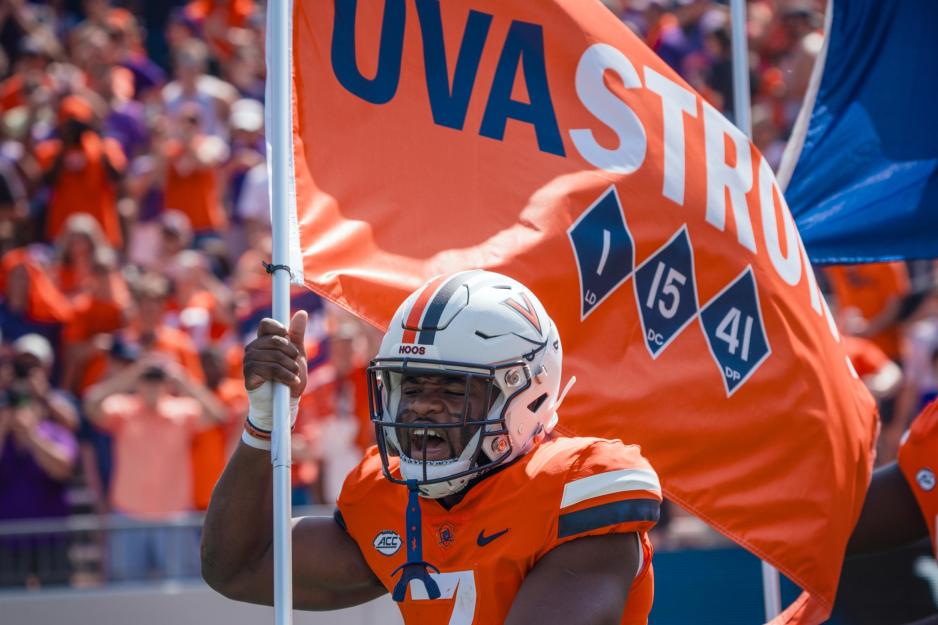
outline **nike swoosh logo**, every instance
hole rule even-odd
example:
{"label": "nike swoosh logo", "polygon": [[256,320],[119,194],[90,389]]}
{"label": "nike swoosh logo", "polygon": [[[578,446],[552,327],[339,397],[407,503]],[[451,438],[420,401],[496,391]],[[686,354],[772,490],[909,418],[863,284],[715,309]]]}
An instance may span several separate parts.
{"label": "nike swoosh logo", "polygon": [[485,530],[481,530],[477,538],[477,542],[478,546],[483,547],[500,537],[508,532],[510,528],[506,528],[506,529],[488,536],[485,536]]}

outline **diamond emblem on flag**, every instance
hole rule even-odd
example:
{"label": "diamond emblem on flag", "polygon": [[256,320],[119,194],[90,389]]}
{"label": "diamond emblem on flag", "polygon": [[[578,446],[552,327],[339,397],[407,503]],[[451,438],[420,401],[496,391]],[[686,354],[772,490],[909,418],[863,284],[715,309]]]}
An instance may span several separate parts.
{"label": "diamond emblem on flag", "polygon": [[727,395],[732,395],[756,370],[771,353],[761,314],[755,280],[751,267],[747,267],[737,278],[700,309],[700,320],[712,355],[721,373]]}
{"label": "diamond emblem on flag", "polygon": [[638,307],[640,314],[646,346],[653,358],[657,357],[692,320],[698,309],[692,247],[686,227],[682,227],[670,240],[636,269],[633,283]]}
{"label": "diamond emblem on flag", "polygon": [[615,186],[611,186],[567,229],[576,260],[580,283],[581,319],[585,319],[593,310],[629,278],[634,267],[634,242],[627,225]]}

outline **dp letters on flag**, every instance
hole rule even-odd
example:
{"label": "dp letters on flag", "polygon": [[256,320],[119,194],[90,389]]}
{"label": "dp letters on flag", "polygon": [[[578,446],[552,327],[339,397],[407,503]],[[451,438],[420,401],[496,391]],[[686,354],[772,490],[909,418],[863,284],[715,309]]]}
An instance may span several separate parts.
{"label": "dp letters on flag", "polygon": [[565,343],[567,372],[580,380],[563,408],[560,424],[566,432],[638,442],[663,478],[666,495],[754,553],[774,564],[813,596],[785,612],[784,619],[815,623],[830,610],[844,549],[868,483],[875,426],[873,402],[851,369],[787,208],[767,163],[736,128],[705,102],[596,0],[358,0],[296,0],[293,12],[293,172],[297,227],[291,232],[293,270],[311,288],[383,328],[405,295],[433,275],[482,267],[511,275],[531,287],[547,306]]}

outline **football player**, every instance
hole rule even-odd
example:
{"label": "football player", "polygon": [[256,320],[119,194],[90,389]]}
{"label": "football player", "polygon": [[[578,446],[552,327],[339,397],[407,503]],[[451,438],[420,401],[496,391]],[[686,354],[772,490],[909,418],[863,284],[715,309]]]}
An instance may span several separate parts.
{"label": "football player", "polygon": [[[900,547],[930,535],[933,550],[938,557],[938,543],[936,539],[936,518],[938,514],[938,490],[936,486],[936,471],[938,467],[938,401],[933,401],[917,416],[901,441],[897,461],[881,467],[874,472],[862,511],[847,548],[847,555],[866,553]],[[937,614],[909,625],[938,625]]]}
{"label": "football player", "polygon": [[[298,518],[293,525],[294,603],[301,609],[324,610],[353,606],[391,591],[407,624],[646,624],[653,597],[652,548],[646,533],[658,519],[661,497],[658,477],[637,448],[615,440],[566,437],[556,434],[557,410],[572,380],[561,391],[562,349],[557,329],[534,294],[515,280],[492,272],[472,271],[434,278],[406,299],[395,314],[369,371],[372,415],[378,442],[348,477],[339,496],[334,518]],[[295,313],[288,329],[267,318],[244,355],[244,376],[253,403],[242,440],[214,492],[204,527],[202,554],[203,576],[217,591],[235,599],[270,605],[273,592],[269,380],[286,383],[296,398],[304,390],[306,366],[302,340],[307,315]]]}

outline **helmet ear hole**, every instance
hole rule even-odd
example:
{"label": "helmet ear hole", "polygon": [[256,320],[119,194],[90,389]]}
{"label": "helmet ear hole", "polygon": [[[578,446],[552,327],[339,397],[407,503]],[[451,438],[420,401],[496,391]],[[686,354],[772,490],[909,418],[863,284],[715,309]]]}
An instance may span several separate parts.
{"label": "helmet ear hole", "polygon": [[532,413],[536,413],[543,404],[548,397],[548,393],[544,393],[537,398],[533,401],[527,406]]}

